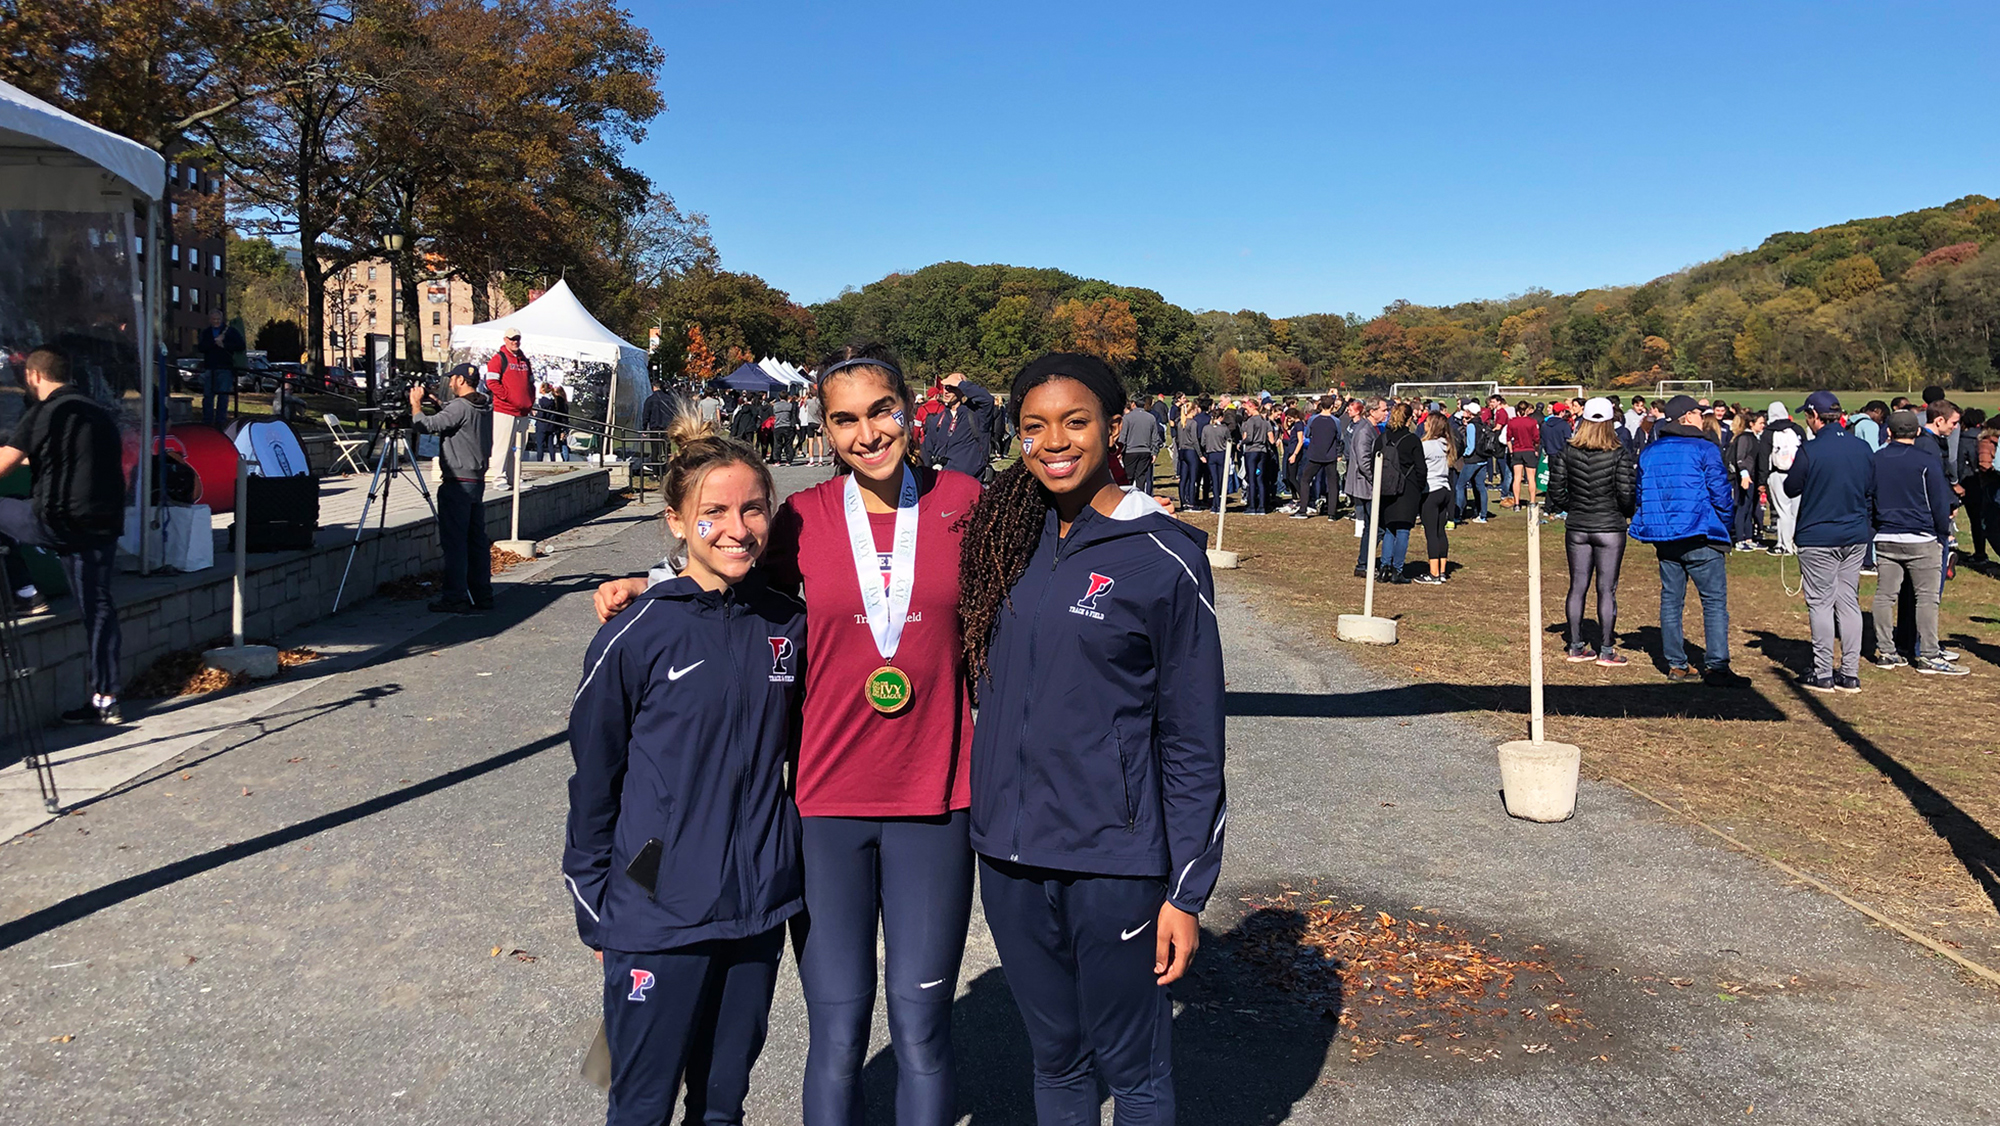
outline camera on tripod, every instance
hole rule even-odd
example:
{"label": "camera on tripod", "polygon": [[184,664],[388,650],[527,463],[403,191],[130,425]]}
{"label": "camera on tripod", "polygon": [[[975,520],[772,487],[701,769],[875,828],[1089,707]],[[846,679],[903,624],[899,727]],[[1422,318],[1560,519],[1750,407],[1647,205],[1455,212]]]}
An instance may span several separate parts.
{"label": "camera on tripod", "polygon": [[436,403],[436,379],[423,373],[396,371],[385,381],[381,404],[358,408],[358,413],[375,417],[383,428],[398,430],[406,428],[411,421],[411,411],[408,399],[411,387],[422,387],[428,402]]}

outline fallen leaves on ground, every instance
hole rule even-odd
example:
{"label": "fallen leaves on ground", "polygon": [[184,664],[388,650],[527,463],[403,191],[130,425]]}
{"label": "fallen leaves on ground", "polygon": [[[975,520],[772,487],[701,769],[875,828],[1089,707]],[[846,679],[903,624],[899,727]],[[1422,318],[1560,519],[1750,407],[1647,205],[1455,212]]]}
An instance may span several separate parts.
{"label": "fallen leaves on ground", "polygon": [[1461,1055],[1476,1061],[1495,1057],[1495,1050],[1531,1028],[1538,1039],[1519,1048],[1530,1055],[1553,1051],[1563,1043],[1602,1038],[1574,1001],[1575,994],[1549,957],[1514,958],[1495,947],[1496,934],[1481,938],[1441,920],[1405,917],[1288,888],[1276,895],[1245,897],[1252,911],[1242,925],[1242,957],[1273,986],[1338,1024],[1356,1059],[1366,1059],[1390,1045]]}
{"label": "fallen leaves on ground", "polygon": [[[225,672],[204,666],[203,651],[232,645],[233,638],[214,638],[199,647],[167,652],[125,685],[125,698],[148,699],[175,698],[204,694],[253,683],[246,674]],[[308,648],[279,649],[278,658],[281,672],[323,659],[323,654]],[[248,644],[270,644],[265,642],[246,639]]]}

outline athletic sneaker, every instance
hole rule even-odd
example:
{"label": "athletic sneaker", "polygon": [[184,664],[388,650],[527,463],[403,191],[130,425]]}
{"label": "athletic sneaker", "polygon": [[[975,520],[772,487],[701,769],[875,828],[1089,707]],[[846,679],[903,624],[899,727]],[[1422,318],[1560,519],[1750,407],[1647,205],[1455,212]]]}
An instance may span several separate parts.
{"label": "athletic sneaker", "polygon": [[1822,693],[1833,693],[1836,689],[1836,681],[1831,675],[1822,677],[1805,677],[1800,679],[1801,686],[1811,691]]}
{"label": "athletic sneaker", "polygon": [[1443,585],[1445,580],[1437,575],[1426,572],[1417,576],[1412,582],[1423,585]]}
{"label": "athletic sneaker", "polygon": [[1849,676],[1842,674],[1835,674],[1835,689],[1843,693],[1857,694],[1861,692],[1861,685],[1858,677]]}
{"label": "athletic sneaker", "polygon": [[1694,684],[1699,683],[1701,678],[1691,667],[1670,667],[1666,674],[1669,684]]}
{"label": "athletic sneaker", "polygon": [[1704,669],[1701,674],[1701,682],[1711,688],[1747,688],[1751,683],[1748,678],[1736,673],[1726,663]]}
{"label": "athletic sneaker", "polygon": [[1780,546],[1775,544],[1766,549],[1766,554],[1773,556],[1783,556],[1791,553]]}
{"label": "athletic sneaker", "polygon": [[1928,675],[1962,676],[1970,674],[1970,670],[1949,662],[1932,658],[1919,657],[1909,663],[1917,672]]}
{"label": "athletic sneaker", "polygon": [[1572,663],[1581,663],[1590,662],[1596,659],[1596,654],[1586,645],[1579,643],[1568,647],[1566,653],[1566,660]]}
{"label": "athletic sneaker", "polygon": [[1311,518],[1310,512],[1304,511],[1296,510],[1290,513],[1290,518],[1297,520],[1306,520]]}
{"label": "athletic sneaker", "polygon": [[104,705],[87,705],[61,713],[60,720],[64,725],[98,725],[115,726],[123,723],[122,714],[118,703],[114,701]]}
{"label": "athletic sneaker", "polygon": [[1735,551],[1741,553],[1753,552],[1758,550],[1758,545],[1753,542],[1747,540],[1737,542],[1734,546]]}
{"label": "athletic sneaker", "polygon": [[1614,649],[1606,648],[1597,655],[1595,662],[1599,666],[1616,668],[1625,666],[1630,662]]}
{"label": "athletic sneaker", "polygon": [[11,604],[16,617],[23,618],[51,612],[51,606],[46,596],[39,592],[25,597],[16,594]]}
{"label": "athletic sneaker", "polygon": [[1879,669],[1892,670],[1908,666],[1911,662],[1898,653],[1891,651],[1880,651],[1873,661]]}
{"label": "athletic sneaker", "polygon": [[1961,659],[1962,653],[1945,648],[1940,645],[1936,654],[1944,660],[1950,662],[1957,662]]}

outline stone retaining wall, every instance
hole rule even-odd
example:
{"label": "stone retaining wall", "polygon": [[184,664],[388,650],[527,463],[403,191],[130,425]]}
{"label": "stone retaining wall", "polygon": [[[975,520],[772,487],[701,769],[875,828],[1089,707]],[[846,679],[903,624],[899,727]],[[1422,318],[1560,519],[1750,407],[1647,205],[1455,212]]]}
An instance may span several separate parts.
{"label": "stone retaining wall", "polygon": [[[122,627],[121,682],[126,682],[168,652],[192,647],[231,632],[233,557],[217,534],[216,567],[198,573],[136,580],[122,574],[113,581]],[[248,636],[269,639],[328,613],[354,538],[349,526],[321,529],[312,550],[250,554],[248,561],[245,629]],[[19,626],[23,663],[35,670],[30,681],[36,714],[53,723],[60,712],[87,703],[85,630],[71,602],[64,599],[57,614],[37,617]],[[438,567],[441,557],[435,520],[428,516],[367,535],[358,547],[342,604],[349,605],[372,595],[382,583]],[[600,468],[534,480],[520,501],[523,537],[537,537],[602,510],[609,501],[608,473]],[[503,493],[485,499],[487,529],[494,540],[508,537],[512,498]]]}

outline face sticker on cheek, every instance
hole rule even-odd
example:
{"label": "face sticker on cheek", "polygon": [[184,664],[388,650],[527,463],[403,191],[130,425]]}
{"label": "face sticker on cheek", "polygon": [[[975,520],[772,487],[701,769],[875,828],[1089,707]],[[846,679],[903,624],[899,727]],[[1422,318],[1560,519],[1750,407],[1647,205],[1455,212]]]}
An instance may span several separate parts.
{"label": "face sticker on cheek", "polygon": [[713,522],[706,520],[698,520],[695,526],[697,538],[704,542],[709,539],[713,526]]}
{"label": "face sticker on cheek", "polygon": [[1021,443],[1024,456],[1032,452],[1034,442],[1034,438],[1022,438]]}
{"label": "face sticker on cheek", "polygon": [[906,428],[907,425],[905,413],[901,410],[893,411],[891,416],[894,422],[901,428]]}

